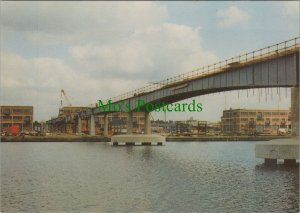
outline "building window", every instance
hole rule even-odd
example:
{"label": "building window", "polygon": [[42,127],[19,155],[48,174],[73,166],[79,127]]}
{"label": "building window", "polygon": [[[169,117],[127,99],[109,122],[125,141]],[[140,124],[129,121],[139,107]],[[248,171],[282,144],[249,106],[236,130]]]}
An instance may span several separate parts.
{"label": "building window", "polygon": [[30,116],[25,116],[24,119],[25,122],[30,122]]}
{"label": "building window", "polygon": [[248,114],[248,112],[241,112],[241,115],[247,116]]}
{"label": "building window", "polygon": [[13,109],[13,113],[18,114],[22,114],[23,112],[23,110],[21,109]]}
{"label": "building window", "polygon": [[270,118],[266,118],[265,124],[265,128],[270,128],[271,127],[270,122]]}
{"label": "building window", "polygon": [[24,109],[23,112],[26,113],[31,113],[32,115],[32,109]]}
{"label": "building window", "polygon": [[263,118],[262,113],[263,112],[258,112],[257,115],[257,120],[262,120],[262,116]]}
{"label": "building window", "polygon": [[241,122],[248,122],[248,118],[241,118]]}
{"label": "building window", "polygon": [[259,132],[263,132],[264,130],[263,126],[264,127],[263,125],[257,125],[256,127],[256,131]]}
{"label": "building window", "polygon": [[12,118],[12,116],[3,116],[3,118],[2,116],[3,120],[11,120]]}
{"label": "building window", "polygon": [[9,109],[2,109],[2,114],[6,115],[10,115],[10,113],[11,113]]}
{"label": "building window", "polygon": [[286,128],[287,127],[286,122],[284,118],[281,119],[280,128]]}
{"label": "building window", "polygon": [[270,117],[271,116],[271,112],[265,112],[264,114],[265,116],[269,116]]}
{"label": "building window", "polygon": [[14,120],[19,121],[23,120],[22,119],[22,116],[14,116]]}

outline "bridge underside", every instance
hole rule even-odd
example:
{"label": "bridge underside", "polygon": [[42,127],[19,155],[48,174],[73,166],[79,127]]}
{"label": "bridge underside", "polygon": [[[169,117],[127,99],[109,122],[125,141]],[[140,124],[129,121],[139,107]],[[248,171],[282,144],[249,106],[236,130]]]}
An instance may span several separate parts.
{"label": "bridge underside", "polygon": [[[276,58],[256,63],[241,67],[232,67],[225,71],[196,79],[191,79],[183,83],[172,86],[164,87],[158,90],[144,94],[139,95],[125,100],[112,103],[112,110],[114,105],[121,105],[124,110],[126,109],[126,104],[130,104],[132,111],[137,110],[138,104],[138,100],[142,100],[146,103],[160,103],[164,101],[166,103],[172,103],[197,96],[227,91],[236,90],[258,88],[285,87],[290,87],[299,86],[299,51],[291,54],[286,55]],[[96,108],[92,110],[94,114],[99,114],[106,113],[100,108]]]}

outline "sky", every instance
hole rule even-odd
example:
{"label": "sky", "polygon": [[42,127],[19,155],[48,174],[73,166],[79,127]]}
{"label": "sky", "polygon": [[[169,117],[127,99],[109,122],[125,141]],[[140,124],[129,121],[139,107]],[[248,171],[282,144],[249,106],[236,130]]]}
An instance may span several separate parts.
{"label": "sky", "polygon": [[[78,1],[56,2],[47,1],[35,2],[22,2],[0,1],[1,19],[0,46],[1,90],[0,97],[1,105],[34,105],[34,120],[47,120],[58,115],[61,99],[60,89],[64,89],[72,104],[77,106],[86,106],[99,100],[106,99],[143,86],[150,82],[155,82],[208,65],[233,56],[297,37],[300,33],[299,14],[299,1],[268,1],[264,2],[248,1],[230,1],[152,2],[148,1],[136,2],[93,2]],[[237,108],[288,109],[290,105],[290,89],[274,90],[236,91],[212,94],[194,98],[203,104],[203,111],[199,113],[167,113],[167,120],[182,120],[192,118],[202,120],[219,121],[224,109]],[[151,113],[154,119],[163,118],[163,113]],[[189,103],[191,99],[183,101]]]}

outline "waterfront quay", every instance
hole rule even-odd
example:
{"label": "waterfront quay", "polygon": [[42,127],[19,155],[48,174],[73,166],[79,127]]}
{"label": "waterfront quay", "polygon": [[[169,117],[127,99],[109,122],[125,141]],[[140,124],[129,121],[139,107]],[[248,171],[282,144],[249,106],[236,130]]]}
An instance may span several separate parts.
{"label": "waterfront quay", "polygon": [[[83,136],[63,134],[58,135],[38,136],[1,136],[1,142],[111,142],[111,137],[95,136]],[[218,141],[222,141],[226,142],[233,141],[269,141],[275,139],[282,139],[291,138],[291,136],[284,136],[275,135],[271,136],[195,136],[191,137],[183,136],[165,136],[167,142],[199,142]]]}

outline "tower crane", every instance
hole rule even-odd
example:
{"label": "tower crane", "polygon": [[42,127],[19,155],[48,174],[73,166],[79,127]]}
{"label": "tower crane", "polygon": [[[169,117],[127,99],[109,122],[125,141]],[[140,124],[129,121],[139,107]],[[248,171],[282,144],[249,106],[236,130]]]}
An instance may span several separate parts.
{"label": "tower crane", "polygon": [[64,90],[62,88],[61,90],[61,107],[63,104],[62,98],[64,95],[64,98],[67,104],[67,106],[72,106],[72,105]]}

